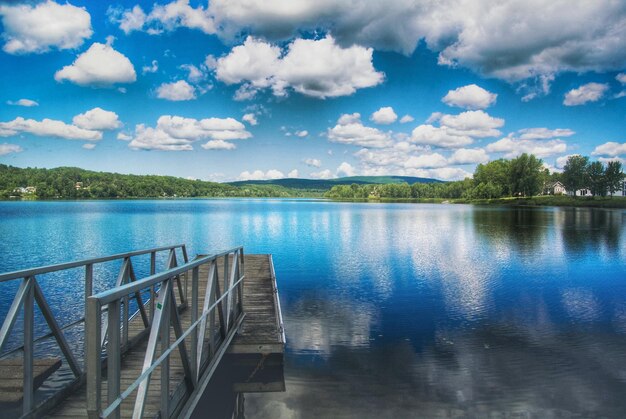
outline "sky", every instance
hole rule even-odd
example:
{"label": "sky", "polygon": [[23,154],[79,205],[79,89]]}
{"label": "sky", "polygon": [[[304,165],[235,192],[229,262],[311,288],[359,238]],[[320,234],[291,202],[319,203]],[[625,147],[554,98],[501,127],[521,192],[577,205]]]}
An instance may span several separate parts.
{"label": "sky", "polygon": [[616,159],[626,162],[626,2],[613,0],[360,0],[340,1],[320,0],[110,1],[0,1],[0,163],[21,167],[73,167],[122,173],[167,175],[214,181],[285,178],[329,178],[358,175],[403,175],[455,180],[471,176],[477,164],[528,152],[540,157],[550,170],[560,170],[569,155],[582,154],[603,162]]}

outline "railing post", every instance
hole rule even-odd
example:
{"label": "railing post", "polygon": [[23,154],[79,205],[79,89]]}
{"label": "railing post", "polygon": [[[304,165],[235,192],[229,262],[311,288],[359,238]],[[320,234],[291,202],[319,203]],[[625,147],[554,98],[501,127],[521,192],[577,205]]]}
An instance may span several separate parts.
{"label": "railing post", "polygon": [[87,388],[87,412],[90,419],[98,419],[101,408],[101,329],[101,308],[98,300],[94,298],[89,298],[87,302],[85,321],[85,338],[86,342],[85,357]]}
{"label": "railing post", "polygon": [[[121,361],[120,350],[120,300],[114,300],[108,304],[108,333],[107,356],[107,379],[108,383],[107,399],[109,406],[117,399],[120,394]],[[120,410],[118,405],[110,417],[116,418],[120,418]]]}
{"label": "railing post", "polygon": [[87,300],[93,293],[93,264],[90,263],[85,265],[85,308],[87,305]]}
{"label": "railing post", "polygon": [[[198,318],[199,290],[199,268],[195,267],[192,271],[192,291],[191,314],[191,324],[195,323]],[[196,332],[191,334],[191,362],[192,378],[194,386],[197,384],[199,378],[198,373],[198,361],[197,357],[198,349],[198,331],[201,329],[196,329]]]}
{"label": "railing post", "polygon": [[[160,292],[172,293],[170,295],[164,296],[163,305],[161,308],[162,312],[160,336],[161,344],[161,353],[164,353],[168,349],[170,341],[170,308],[172,305],[169,301],[173,294],[173,278],[170,278],[162,283]],[[168,355],[161,365],[161,375],[160,386],[161,390],[160,401],[161,418],[165,419],[169,418],[169,369],[170,359]],[[170,281],[169,286],[165,283]]]}
{"label": "railing post", "polygon": [[[156,284],[153,284],[150,288],[150,321],[152,322],[154,315],[155,311],[154,310],[155,306],[156,292]],[[150,257],[150,277],[156,273],[156,252],[151,252]]]}
{"label": "railing post", "polygon": [[24,341],[23,364],[23,414],[26,415],[31,411],[34,405],[34,377],[33,373],[34,343],[34,289],[33,285],[34,277],[27,278],[27,289],[25,294],[23,307],[24,311],[24,331],[23,335]]}

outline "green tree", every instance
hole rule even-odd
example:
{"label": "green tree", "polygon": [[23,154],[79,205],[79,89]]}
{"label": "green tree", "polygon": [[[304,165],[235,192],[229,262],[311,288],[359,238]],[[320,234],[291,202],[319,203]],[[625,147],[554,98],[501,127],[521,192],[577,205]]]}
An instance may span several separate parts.
{"label": "green tree", "polygon": [[533,155],[523,154],[509,162],[509,187],[513,195],[531,196],[536,195],[541,191],[543,178],[542,169],[543,164],[542,160],[537,158]]}
{"label": "green tree", "polygon": [[607,165],[605,172],[606,187],[611,196],[612,197],[615,192],[621,189],[621,183],[624,178],[624,174],[622,170],[622,163],[618,161],[610,161]]}
{"label": "green tree", "polygon": [[587,168],[589,164],[589,157],[578,155],[573,155],[568,157],[567,161],[564,167],[562,177],[564,185],[567,191],[573,193],[574,197],[577,190],[587,187]]}
{"label": "green tree", "polygon": [[474,182],[475,186],[490,183],[489,190],[494,191],[498,197],[509,195],[511,194],[509,183],[510,161],[503,159],[498,159],[485,164],[479,164],[476,168],[474,174]]}
{"label": "green tree", "polygon": [[593,196],[605,196],[607,191],[606,184],[605,169],[602,163],[597,161],[590,163],[587,167],[586,174],[588,185],[590,189]]}

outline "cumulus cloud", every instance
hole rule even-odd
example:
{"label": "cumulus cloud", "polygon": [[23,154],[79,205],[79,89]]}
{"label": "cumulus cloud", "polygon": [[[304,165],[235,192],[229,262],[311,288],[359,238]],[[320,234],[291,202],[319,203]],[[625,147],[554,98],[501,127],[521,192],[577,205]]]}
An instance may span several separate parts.
{"label": "cumulus cloud", "polygon": [[334,127],[327,130],[327,136],[330,141],[339,143],[355,145],[365,147],[370,147],[379,148],[388,146],[392,144],[391,135],[372,127],[368,127],[363,125],[360,120],[360,114],[356,113],[352,114],[343,114],[339,119]]}
{"label": "cumulus cloud", "polygon": [[23,149],[18,145],[6,143],[2,143],[4,144],[0,144],[0,156],[6,155],[14,153],[18,153],[23,151]]}
{"label": "cumulus cloud", "polygon": [[621,73],[616,76],[616,80],[620,82],[622,84],[626,84],[626,73]]}
{"label": "cumulus cloud", "polygon": [[52,137],[56,137],[71,140],[75,140],[98,141],[102,139],[102,132],[82,128],[62,122],[58,120],[44,119],[40,121],[18,117],[11,121],[7,122],[0,122],[0,136],[14,136],[23,133],[33,134],[37,136]]}
{"label": "cumulus cloud", "polygon": [[351,177],[356,175],[356,170],[353,166],[346,162],[343,162],[337,167],[336,172],[336,176],[339,177]]}
{"label": "cumulus cloud", "polygon": [[222,140],[211,140],[206,143],[201,145],[202,148],[210,150],[231,150],[236,148],[236,145],[232,143]]}
{"label": "cumulus cloud", "polygon": [[309,134],[307,130],[300,130],[298,131],[297,131],[293,134],[296,135],[298,137],[303,138],[307,136]]}
{"label": "cumulus cloud", "polygon": [[402,117],[399,122],[403,124],[407,123],[415,121],[414,120],[414,118],[410,115],[407,114]]}
{"label": "cumulus cloud", "polygon": [[450,156],[449,163],[454,165],[473,164],[486,163],[489,161],[489,157],[486,152],[482,149],[458,149]]}
{"label": "cumulus cloud", "polygon": [[259,39],[248,37],[243,44],[235,47],[225,56],[217,59],[215,73],[217,79],[227,84],[241,84],[236,99],[251,99],[259,90],[270,89],[275,96],[286,96],[290,90],[306,95],[322,99],[326,98],[350,95],[359,89],[375,86],[381,83],[384,78],[383,73],[377,72],[373,66],[372,57],[372,49],[355,45],[344,48],[336,44],[334,39],[330,35],[318,40],[306,39],[296,39],[287,46],[285,50]]}
{"label": "cumulus cloud", "polygon": [[453,115],[445,114],[438,117],[439,124],[449,129],[451,133],[458,135],[465,135],[480,138],[497,136],[501,134],[499,130],[504,124],[504,119],[493,117],[481,110],[476,111],[469,111],[463,112],[457,115]]}
{"label": "cumulus cloud", "polygon": [[573,89],[566,93],[564,99],[563,104],[567,106],[575,106],[582,105],[589,102],[595,102],[601,99],[609,88],[608,84],[594,83],[589,83],[578,87],[580,88]]}
{"label": "cumulus cloud", "polygon": [[72,121],[74,125],[87,130],[111,130],[116,129],[122,126],[118,116],[115,112],[104,110],[98,107],[96,107],[82,114],[76,115]]}
{"label": "cumulus cloud", "polygon": [[193,150],[193,143],[199,140],[208,139],[207,143],[202,146],[206,149],[232,149],[236,147],[227,141],[250,138],[252,134],[247,131],[242,123],[232,118],[208,118],[199,120],[177,116],[163,115],[157,121],[156,127],[148,127],[143,124],[136,125],[133,135],[125,135],[121,138],[118,134],[118,139],[130,141],[128,146],[133,149],[176,151],[186,151]]}
{"label": "cumulus cloud", "polygon": [[327,169],[317,172],[313,172],[309,174],[310,178],[315,179],[330,179],[335,178],[335,176],[331,170]]}
{"label": "cumulus cloud", "polygon": [[536,156],[541,158],[563,153],[567,150],[567,146],[565,142],[559,139],[556,139],[547,141],[520,139],[510,135],[486,146],[487,152],[504,153],[506,158],[513,158],[523,153],[533,154]]}
{"label": "cumulus cloud", "polygon": [[258,123],[256,116],[252,113],[246,113],[242,118],[242,120],[248,123],[253,126],[257,125]]}
{"label": "cumulus cloud", "polygon": [[417,127],[412,131],[411,140],[414,144],[429,145],[442,148],[456,148],[471,144],[473,142],[472,138],[466,135],[459,135],[456,131],[451,130],[447,127],[436,127],[432,125],[426,124]]}
{"label": "cumulus cloud", "polygon": [[133,66],[128,58],[107,44],[93,43],[87,51],[78,56],[72,65],[66,66],[55,73],[55,80],[59,82],[66,80],[82,86],[108,87],[118,83],[132,83],[136,81],[136,74]]}
{"label": "cumulus cloud", "polygon": [[592,153],[592,155],[609,156],[613,156],[626,155],[626,143],[607,142],[596,147]]}
{"label": "cumulus cloud", "polygon": [[312,158],[306,158],[308,159],[304,159],[303,161],[307,166],[319,168],[322,164],[321,160]]}
{"label": "cumulus cloud", "polygon": [[151,12],[147,15],[140,6],[136,6],[131,9],[110,9],[109,14],[110,20],[114,23],[119,24],[121,30],[127,34],[133,31],[139,31],[144,30],[151,35],[155,35],[175,30],[182,27],[190,29],[197,29],[207,34],[211,34],[215,33],[215,28],[214,21],[206,9],[201,6],[194,8],[189,5],[189,0],[178,0],[165,4],[155,4]]}
{"label": "cumulus cloud", "polygon": [[299,173],[297,169],[294,169],[288,173],[287,176],[289,178],[297,178],[299,177]]}
{"label": "cumulus cloud", "polygon": [[6,5],[0,5],[0,14],[4,28],[2,36],[5,41],[3,49],[6,53],[13,54],[43,53],[48,51],[53,47],[61,50],[77,48],[83,44],[84,40],[90,38],[92,34],[90,14],[83,8],[74,6],[68,3],[64,4],[59,4],[49,0],[35,5],[21,4],[12,6]]}
{"label": "cumulus cloud", "polygon": [[472,110],[485,109],[494,104],[497,98],[497,94],[492,93],[474,84],[461,87],[454,90],[450,90],[442,100],[445,103],[450,106],[454,106]]}
{"label": "cumulus cloud", "polygon": [[309,1],[255,0],[213,0],[208,8],[222,37],[233,39],[243,31],[270,39],[288,39],[301,31],[331,31],[341,45],[359,44],[382,50],[391,50],[410,55],[422,39],[431,50],[439,53],[439,64],[466,67],[484,75],[514,82],[533,79],[549,81],[553,74],[566,71],[580,72],[622,70],[626,57],[626,10],[622,2],[609,0],[588,1],[554,0],[547,6],[543,0],[486,0],[480,1],[468,0],[417,1],[393,0],[378,3],[365,0],[342,2],[330,0]]}
{"label": "cumulus cloud", "polygon": [[152,60],[151,64],[148,66],[143,66],[142,69],[142,74],[153,73],[154,73],[158,71],[158,61],[156,60]]}
{"label": "cumulus cloud", "polygon": [[243,181],[248,180],[268,180],[281,179],[285,178],[284,173],[275,169],[271,169],[265,172],[261,170],[256,170],[251,172],[247,171],[241,172],[238,179]]}
{"label": "cumulus cloud", "polygon": [[575,131],[568,129],[564,129],[558,128],[553,130],[543,127],[539,127],[537,128],[528,128],[517,131],[517,133],[520,139],[548,139],[560,137],[568,137],[574,135]]}
{"label": "cumulus cloud", "polygon": [[196,89],[190,84],[183,80],[178,81],[169,83],[164,83],[159,86],[156,91],[158,98],[164,99],[172,101],[183,101],[192,100],[196,99]]}
{"label": "cumulus cloud", "polygon": [[561,169],[563,169],[569,158],[569,157],[574,156],[579,154],[569,154],[571,155],[566,155],[556,158],[556,168]]}
{"label": "cumulus cloud", "polygon": [[615,161],[620,162],[624,167],[626,164],[626,158],[621,158],[616,156],[614,157],[599,157],[598,160],[599,161],[604,164],[606,165],[607,164],[610,162]]}
{"label": "cumulus cloud", "polygon": [[392,107],[382,107],[371,115],[370,120],[378,124],[390,124],[396,121],[398,117],[394,111]]}
{"label": "cumulus cloud", "polygon": [[30,107],[39,106],[39,103],[35,101],[28,99],[20,99],[16,101],[10,101],[10,100],[6,102],[7,104],[17,106]]}
{"label": "cumulus cloud", "polygon": [[96,148],[96,144],[92,143],[86,143],[82,145],[82,148],[89,150],[92,150]]}

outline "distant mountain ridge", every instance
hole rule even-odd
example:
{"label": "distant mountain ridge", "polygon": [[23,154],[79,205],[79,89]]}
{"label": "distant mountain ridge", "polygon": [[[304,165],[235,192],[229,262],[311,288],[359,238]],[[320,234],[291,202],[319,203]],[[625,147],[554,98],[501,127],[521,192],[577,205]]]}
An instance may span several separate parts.
{"label": "distant mountain ridge", "polygon": [[438,179],[405,176],[354,176],[331,179],[312,179],[290,178],[267,180],[251,180],[228,182],[227,184],[235,186],[250,185],[274,185],[297,189],[326,190],[338,185],[363,184],[375,184],[406,183],[410,184],[419,183],[445,183]]}

